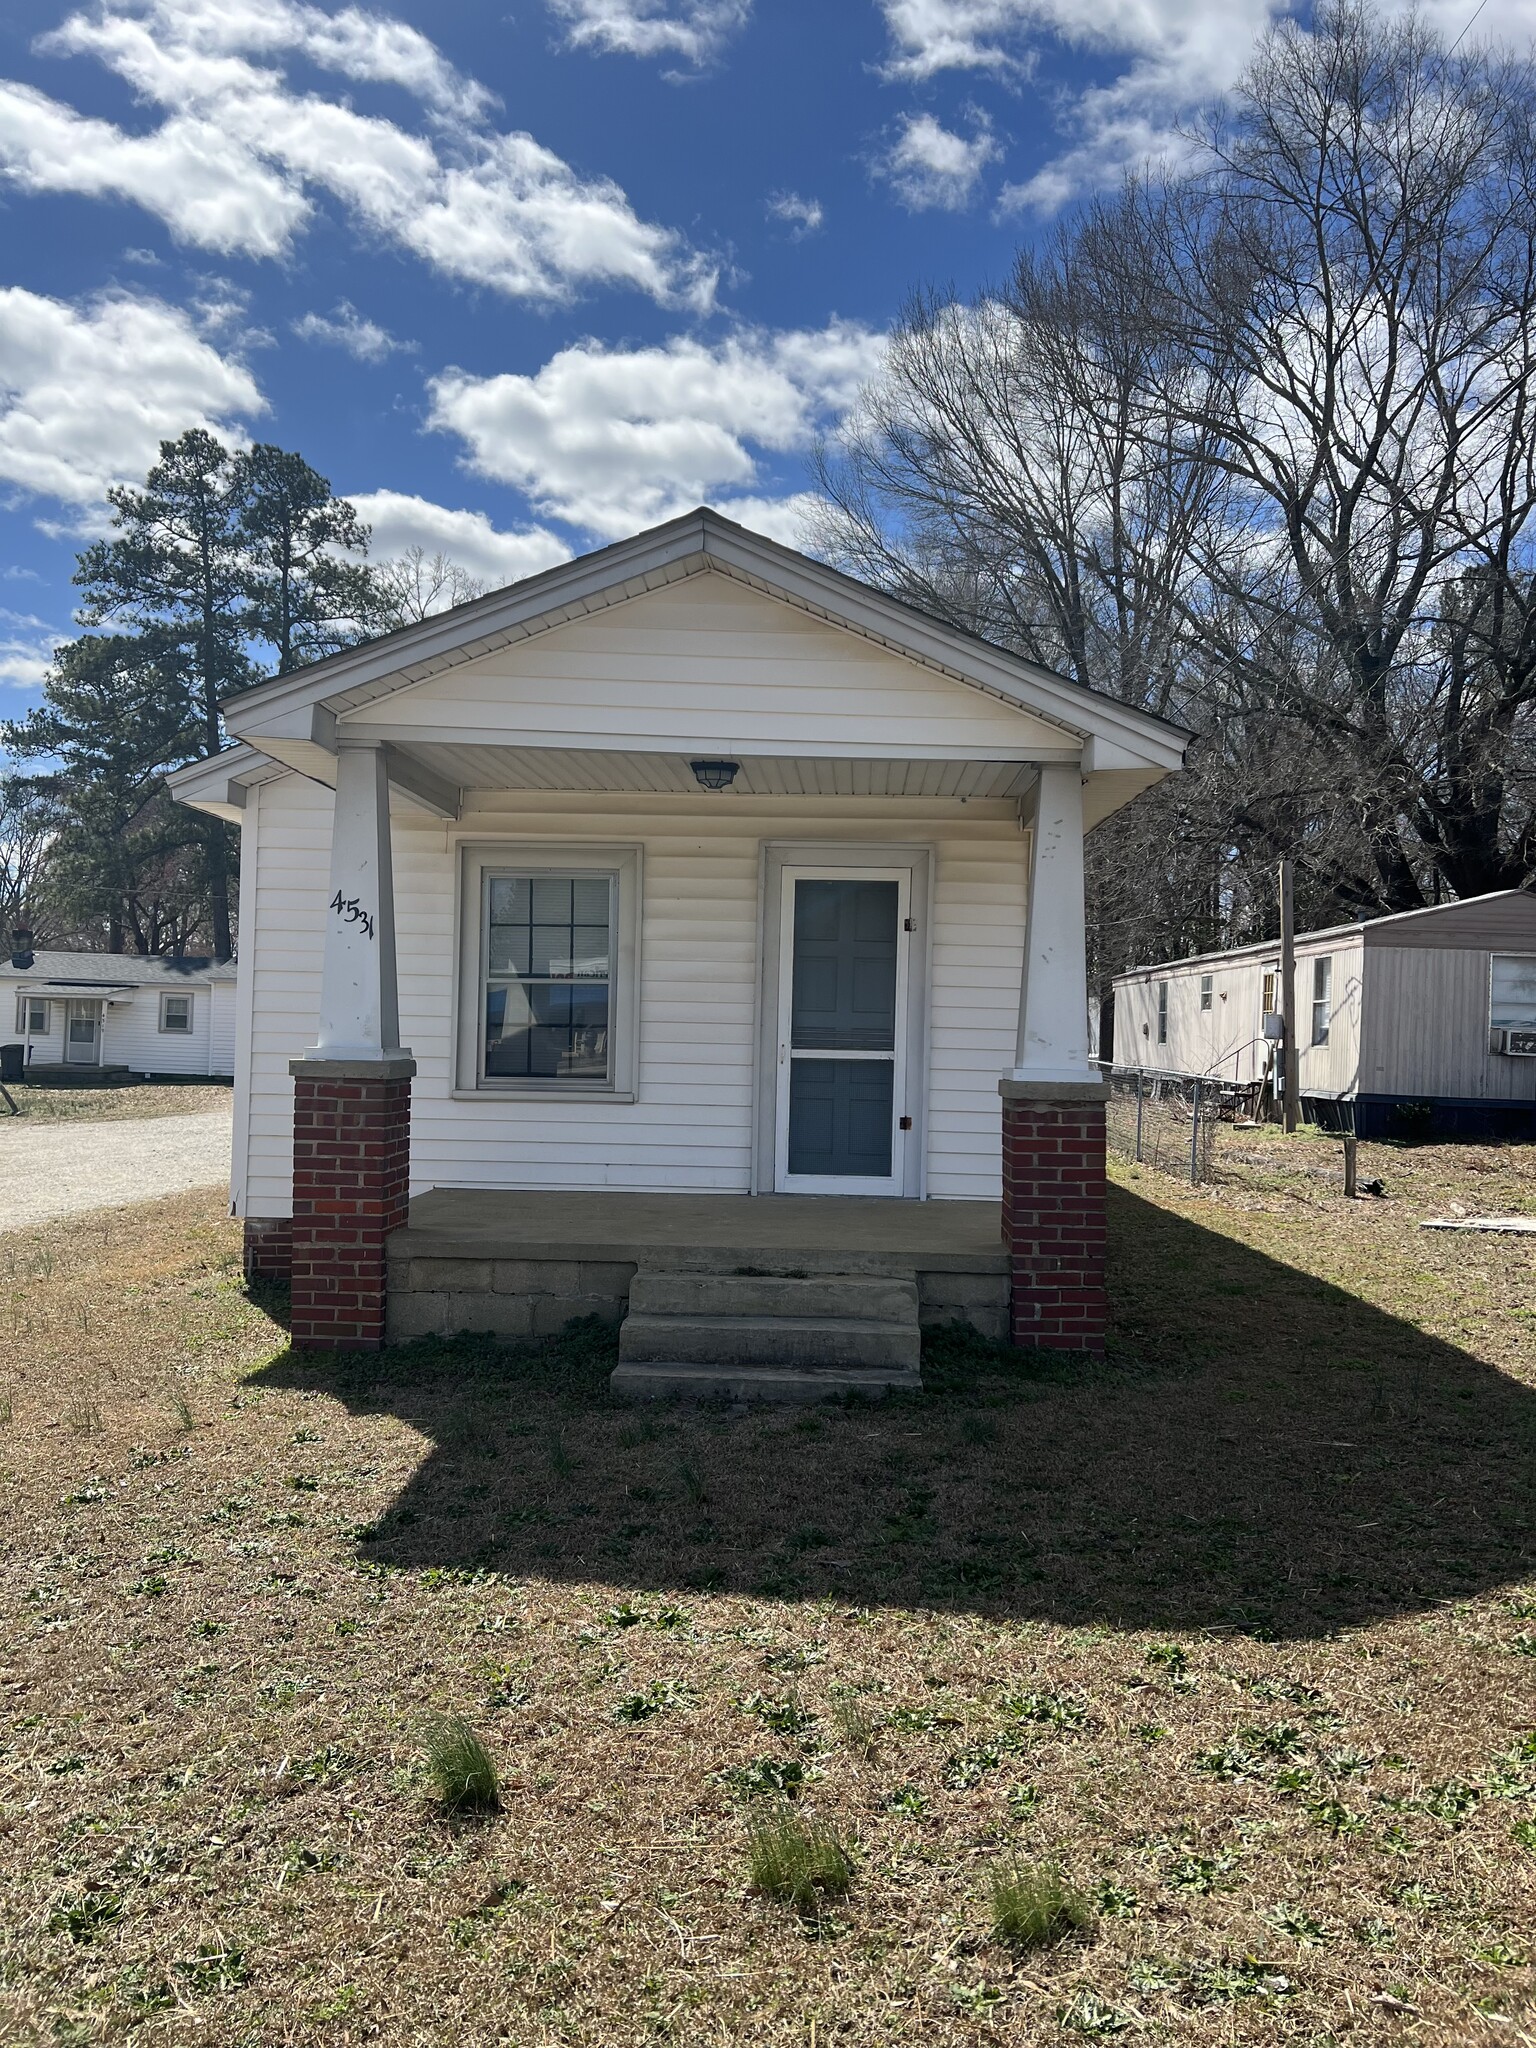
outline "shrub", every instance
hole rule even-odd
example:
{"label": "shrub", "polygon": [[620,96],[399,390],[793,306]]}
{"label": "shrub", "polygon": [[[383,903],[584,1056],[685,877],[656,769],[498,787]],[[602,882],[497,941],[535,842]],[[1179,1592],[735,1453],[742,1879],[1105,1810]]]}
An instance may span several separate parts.
{"label": "shrub", "polygon": [[850,1889],[854,1869],[848,1852],[825,1823],[807,1821],[785,1803],[761,1809],[748,1824],[748,1864],[752,1889],[764,1895],[789,1903],[802,1912],[814,1911],[824,1898],[841,1897]]}
{"label": "shrub", "polygon": [[443,1806],[449,1812],[495,1812],[501,1804],[497,1771],[489,1752],[468,1723],[458,1716],[443,1717],[429,1732],[425,1746],[427,1760]]}
{"label": "shrub", "polygon": [[993,1938],[1021,1948],[1045,1947],[1094,1922],[1094,1911],[1088,1899],[1069,1882],[1055,1860],[1025,1866],[1014,1857],[994,1865],[988,1885]]}

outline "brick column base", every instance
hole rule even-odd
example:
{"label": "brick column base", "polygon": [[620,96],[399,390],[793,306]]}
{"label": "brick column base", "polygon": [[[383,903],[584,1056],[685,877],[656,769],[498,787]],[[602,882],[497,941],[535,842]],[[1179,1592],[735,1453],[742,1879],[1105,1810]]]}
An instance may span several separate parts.
{"label": "brick column base", "polygon": [[386,1293],[386,1241],[407,1219],[409,1160],[410,1080],[415,1064],[407,1058],[370,1062],[316,1059],[291,1062],[295,1080],[291,1308],[291,1335],[294,1345],[314,1349],[378,1349],[384,1342]]}
{"label": "brick column base", "polygon": [[289,1280],[291,1272],[293,1239],[291,1218],[261,1218],[247,1217],[244,1221],[243,1267],[246,1280]]}
{"label": "brick column base", "polygon": [[1015,1346],[1103,1353],[1106,1324],[1105,1265],[1106,1230],[1105,1103],[1109,1091],[1101,1083],[1064,1084],[1002,1080],[1003,1236],[1011,1264],[1011,1341]]}

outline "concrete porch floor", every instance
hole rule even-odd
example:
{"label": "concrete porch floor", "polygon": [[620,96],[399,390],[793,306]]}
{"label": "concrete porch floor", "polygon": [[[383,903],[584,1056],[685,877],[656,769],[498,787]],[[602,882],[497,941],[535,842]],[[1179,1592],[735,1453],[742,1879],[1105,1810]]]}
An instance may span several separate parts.
{"label": "concrete porch floor", "polygon": [[513,1192],[438,1188],[411,1201],[408,1225],[389,1239],[389,1257],[622,1262],[683,1265],[697,1261],[705,1269],[769,1256],[820,1271],[861,1272],[929,1270],[1005,1274],[1009,1268],[1001,1240],[1000,1204],[974,1201],[909,1201],[866,1197],[756,1196],[614,1192]]}
{"label": "concrete porch floor", "polygon": [[471,1329],[513,1336],[552,1334],[574,1317],[595,1314],[617,1323],[626,1313],[631,1282],[637,1270],[726,1274],[835,1275],[915,1280],[924,1322],[965,1319],[997,1338],[1006,1330],[1009,1264],[1001,1242],[1000,1206],[985,1202],[917,1202],[874,1198],[657,1194],[605,1191],[499,1192],[438,1188],[411,1201],[408,1224],[390,1236],[387,1329],[391,1341]]}

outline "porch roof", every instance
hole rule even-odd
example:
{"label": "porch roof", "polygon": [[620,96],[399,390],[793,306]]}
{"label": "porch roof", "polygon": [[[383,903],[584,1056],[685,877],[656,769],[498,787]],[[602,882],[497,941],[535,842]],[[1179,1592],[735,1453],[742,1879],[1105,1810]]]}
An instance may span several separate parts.
{"label": "porch roof", "polygon": [[[235,818],[264,760],[334,786],[338,737],[352,728],[383,740],[395,790],[432,813],[455,816],[466,788],[696,793],[689,757],[720,753],[739,761],[738,796],[1024,796],[1044,764],[1081,764],[1090,825],[1181,764],[1187,735],[1167,722],[1069,680],[701,508],[698,512],[239,694],[225,705],[228,726],[252,751],[183,771],[171,785],[181,800]],[[745,736],[723,712],[718,732],[675,731],[660,742],[587,729],[564,733],[450,721],[450,730],[381,724],[381,701],[526,640],[708,572],[722,576],[929,670],[937,690],[960,683],[1013,713],[989,745],[865,742],[852,735],[785,748]]]}

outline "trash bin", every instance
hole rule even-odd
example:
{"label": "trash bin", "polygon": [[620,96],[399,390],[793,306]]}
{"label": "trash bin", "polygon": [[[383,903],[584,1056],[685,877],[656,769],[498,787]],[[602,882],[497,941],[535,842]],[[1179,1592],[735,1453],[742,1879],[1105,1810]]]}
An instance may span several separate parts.
{"label": "trash bin", "polygon": [[24,1076],[24,1043],[9,1043],[0,1045],[0,1084],[20,1083]]}

